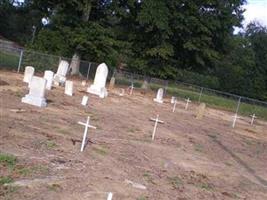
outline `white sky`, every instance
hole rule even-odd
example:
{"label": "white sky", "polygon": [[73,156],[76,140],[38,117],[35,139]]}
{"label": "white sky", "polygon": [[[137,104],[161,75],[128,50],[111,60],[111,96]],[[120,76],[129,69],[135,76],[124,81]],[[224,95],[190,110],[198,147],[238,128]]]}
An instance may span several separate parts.
{"label": "white sky", "polygon": [[267,26],[267,0],[247,0],[247,4],[243,7],[247,10],[244,13],[244,17],[245,19],[243,23],[244,27],[250,22],[254,20],[256,20],[260,22],[262,24],[266,26]]}

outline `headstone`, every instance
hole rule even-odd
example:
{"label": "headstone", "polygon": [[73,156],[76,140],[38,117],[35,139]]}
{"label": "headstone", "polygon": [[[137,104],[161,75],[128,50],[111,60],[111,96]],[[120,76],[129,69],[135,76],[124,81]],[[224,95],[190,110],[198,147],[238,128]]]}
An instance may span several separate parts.
{"label": "headstone", "polygon": [[82,86],[86,86],[86,80],[83,80],[81,84]]}
{"label": "headstone", "polygon": [[154,97],[154,101],[158,103],[163,103],[163,98],[164,90],[161,88],[159,88],[157,92],[157,95],[155,99]]}
{"label": "headstone", "polygon": [[202,103],[198,106],[196,114],[196,119],[202,119],[203,118],[206,106],[206,104],[204,103]]}
{"label": "headstone", "polygon": [[155,121],[154,127],[152,135],[152,140],[154,140],[157,127],[158,123],[164,123],[164,121],[159,120],[159,116],[158,114],[156,119],[152,118],[150,118],[151,121]]}
{"label": "headstone", "polygon": [[47,82],[46,83],[46,88],[47,90],[51,90],[52,88],[53,79],[54,75],[54,72],[47,70],[46,70],[44,74],[44,80],[45,78]]}
{"label": "headstone", "polygon": [[176,97],[172,96],[171,99],[171,104],[174,104],[176,100]]}
{"label": "headstone", "polygon": [[134,85],[135,84],[131,83],[131,86],[128,87],[129,93],[131,96],[133,93]]}
{"label": "headstone", "polygon": [[112,200],[113,195],[110,191],[108,194],[107,200]]}
{"label": "headstone", "polygon": [[81,104],[85,106],[87,106],[88,101],[89,97],[87,96],[83,96]]}
{"label": "headstone", "polygon": [[109,89],[113,89],[115,84],[115,77],[112,77],[111,80],[110,78]]}
{"label": "headstone", "polygon": [[125,92],[125,91],[122,87],[120,90],[119,96],[124,96]]}
{"label": "headstone", "polygon": [[57,72],[54,77],[54,78],[55,85],[64,85],[65,81],[66,81],[66,77],[69,67],[69,63],[67,61],[63,60],[61,60],[59,65],[58,68]]}
{"label": "headstone", "polygon": [[73,82],[68,80],[67,80],[65,84],[65,94],[71,96],[73,95]]}
{"label": "headstone", "polygon": [[82,152],[84,149],[86,141],[87,136],[88,128],[91,128],[96,129],[96,127],[92,126],[89,124],[90,119],[89,115],[87,118],[87,122],[86,123],[80,122],[77,123],[84,126],[85,126],[84,135],[83,133],[83,138],[80,151]]}
{"label": "headstone", "polygon": [[22,102],[25,103],[40,107],[44,107],[47,105],[45,97],[46,81],[44,78],[33,76],[30,83],[30,87],[29,94],[22,98]]}
{"label": "headstone", "polygon": [[144,80],[143,85],[142,83],[141,89],[147,90],[148,88],[148,81],[146,80]]}
{"label": "headstone", "polygon": [[31,80],[34,74],[35,69],[31,66],[26,66],[28,67],[25,67],[24,75],[23,82],[30,83]]}
{"label": "headstone", "polygon": [[87,88],[87,92],[93,94],[103,97],[104,96],[105,98],[108,94],[108,93],[105,87],[108,73],[108,68],[106,64],[105,63],[101,63],[97,68],[94,80],[94,82],[91,86]]}

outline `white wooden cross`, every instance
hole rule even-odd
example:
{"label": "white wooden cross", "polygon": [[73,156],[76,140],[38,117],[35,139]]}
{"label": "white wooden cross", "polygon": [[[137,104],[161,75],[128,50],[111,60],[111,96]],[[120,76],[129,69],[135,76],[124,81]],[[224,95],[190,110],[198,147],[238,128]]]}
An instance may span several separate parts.
{"label": "white wooden cross", "polygon": [[173,108],[172,112],[175,112],[177,101],[175,98]]}
{"label": "white wooden cross", "polygon": [[113,195],[110,191],[108,194],[107,200],[112,200]]}
{"label": "white wooden cross", "polygon": [[233,117],[232,129],[233,127],[234,129],[236,122],[236,120],[241,117],[238,117],[237,112]]}
{"label": "white wooden cross", "polygon": [[91,126],[89,123],[90,119],[89,115],[87,118],[87,122],[86,123],[82,122],[78,122],[78,124],[85,126],[85,130],[84,131],[82,143],[80,151],[83,152],[86,140],[88,129],[89,128],[97,129],[96,128],[95,126]]}
{"label": "white wooden cross", "polygon": [[250,116],[252,117],[251,122],[250,124],[253,125],[255,119],[257,118],[255,114],[251,115]]}
{"label": "white wooden cross", "polygon": [[188,105],[191,101],[188,97],[186,100],[185,110],[187,110],[188,109]]}
{"label": "white wooden cross", "polygon": [[155,135],[158,122],[159,123],[164,123],[164,121],[159,120],[159,116],[158,114],[156,119],[152,118],[150,118],[151,121],[155,121],[154,127],[152,135],[152,140],[154,140]]}
{"label": "white wooden cross", "polygon": [[134,87],[133,82],[130,87],[129,85],[130,93],[130,95],[132,95]]}

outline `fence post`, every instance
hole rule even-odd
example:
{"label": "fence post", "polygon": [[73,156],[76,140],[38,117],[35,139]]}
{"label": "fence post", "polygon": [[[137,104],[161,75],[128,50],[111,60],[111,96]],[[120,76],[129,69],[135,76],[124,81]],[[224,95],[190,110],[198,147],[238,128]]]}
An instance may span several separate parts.
{"label": "fence post", "polygon": [[89,77],[89,74],[91,66],[91,62],[89,62],[87,74],[87,81]]}
{"label": "fence post", "polygon": [[199,103],[203,92],[203,87],[201,87],[201,92],[200,92],[198,101]]}
{"label": "fence post", "polygon": [[20,55],[20,57],[18,65],[17,73],[21,72],[20,71],[22,60],[23,56],[23,52],[25,51],[21,50]]}

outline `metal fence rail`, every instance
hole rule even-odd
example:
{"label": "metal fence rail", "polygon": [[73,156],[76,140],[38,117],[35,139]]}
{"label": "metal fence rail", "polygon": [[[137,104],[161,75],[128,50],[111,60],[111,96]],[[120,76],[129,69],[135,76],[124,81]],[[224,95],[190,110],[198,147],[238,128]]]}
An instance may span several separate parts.
{"label": "metal fence rail", "polygon": [[[160,88],[164,88],[164,96],[175,96],[181,99],[189,98],[193,101],[198,102],[203,102],[210,106],[226,110],[235,113],[249,116],[254,114],[260,118],[267,120],[267,102],[254,99],[233,94],[212,89],[191,84],[179,81],[168,80],[164,80],[135,73],[120,70],[118,71],[112,71],[110,68],[108,79],[114,76],[117,84],[125,85],[129,86],[132,85],[136,88],[141,88],[144,82],[146,82],[149,89],[155,91]],[[37,72],[42,72],[45,70],[52,70],[56,73],[60,60],[64,59],[71,63],[71,58],[62,57],[38,52],[30,50],[20,49],[0,44],[0,67],[15,70],[19,72],[24,71],[25,66],[33,66]],[[84,78],[92,80],[94,78],[98,63],[82,60],[80,62],[80,73]]]}

